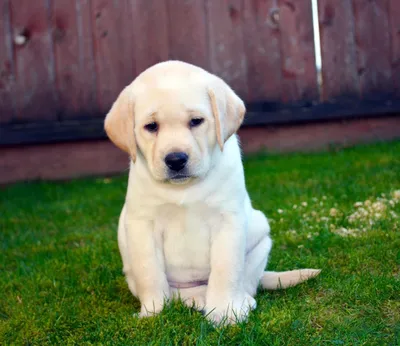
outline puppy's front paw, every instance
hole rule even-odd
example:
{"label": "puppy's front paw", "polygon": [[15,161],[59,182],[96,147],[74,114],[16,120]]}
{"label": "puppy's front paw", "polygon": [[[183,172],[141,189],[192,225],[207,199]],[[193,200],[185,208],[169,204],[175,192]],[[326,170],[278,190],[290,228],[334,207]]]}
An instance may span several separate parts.
{"label": "puppy's front paw", "polygon": [[225,300],[223,304],[220,303],[210,304],[207,301],[206,315],[208,319],[216,325],[221,326],[228,325],[247,320],[250,311],[256,308],[256,302],[254,298],[247,294],[244,294],[232,299]]}

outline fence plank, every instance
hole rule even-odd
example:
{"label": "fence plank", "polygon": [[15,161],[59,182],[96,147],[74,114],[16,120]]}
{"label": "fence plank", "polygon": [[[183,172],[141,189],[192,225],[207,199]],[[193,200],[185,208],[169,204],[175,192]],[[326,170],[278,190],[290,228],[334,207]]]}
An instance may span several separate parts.
{"label": "fence plank", "polygon": [[195,1],[167,0],[168,10],[168,16],[169,52],[169,58],[180,60],[208,69],[209,67],[207,40],[207,32],[205,16],[205,7],[203,1]]}
{"label": "fence plank", "polygon": [[127,1],[111,0],[92,0],[92,18],[94,37],[94,51],[96,64],[97,86],[97,99],[99,110],[104,113],[107,112],[121,90],[133,80],[134,76],[134,65],[133,56],[134,58],[132,31],[133,31],[130,7]]}
{"label": "fence plank", "polygon": [[56,118],[57,106],[56,94],[54,88],[54,55],[52,49],[51,31],[49,23],[49,11],[46,0],[35,1],[11,0],[11,19],[14,42],[16,85],[15,91],[18,96],[16,100],[16,120],[20,121],[41,120],[51,120]]}
{"label": "fence plank", "polygon": [[358,61],[358,74],[359,74],[362,97],[372,99],[379,97],[386,93],[388,94],[392,92],[393,86],[390,59],[391,52],[390,37],[390,29],[388,17],[389,3],[387,0],[374,1],[364,0],[353,0],[355,23],[355,38]]}
{"label": "fence plank", "polygon": [[211,71],[225,80],[242,98],[246,99],[248,91],[247,84],[247,73],[246,58],[244,46],[244,41],[242,29],[243,11],[242,2],[238,0],[219,1],[207,0],[206,5],[208,22],[210,63]]}
{"label": "fence plank", "polygon": [[283,88],[282,92],[283,101],[290,102],[302,99],[307,100],[314,100],[318,99],[317,75],[316,74],[314,45],[311,0],[279,0],[280,13],[281,50],[283,62],[282,77]]}
{"label": "fence plank", "polygon": [[355,48],[354,31],[354,21],[352,5],[348,0],[318,0],[319,12],[319,19],[321,46],[323,86],[322,91],[322,100],[325,101],[334,99],[341,96],[348,97],[359,96],[360,91],[359,86],[359,81],[357,73],[357,60]]}
{"label": "fence plank", "polygon": [[167,60],[169,55],[168,22],[166,1],[154,0],[137,0],[132,3],[132,17],[135,47],[134,48],[136,72],[138,74],[142,72],[149,67],[159,62]]}
{"label": "fence plank", "polygon": [[88,116],[94,113],[96,101],[95,86],[95,68],[93,56],[93,51],[90,4],[88,0],[77,0],[69,2],[62,0],[53,0],[52,16],[53,32],[56,66],[56,79],[59,103],[59,112],[62,118],[76,117],[80,115]]}
{"label": "fence plank", "polygon": [[15,93],[13,92],[14,76],[12,45],[10,27],[10,12],[9,14],[10,7],[9,0],[5,0],[0,6],[0,124],[11,122],[14,116],[14,110],[13,105]]}
{"label": "fence plank", "polygon": [[391,28],[392,55],[391,58],[392,74],[394,85],[394,91],[396,96],[400,98],[400,4],[399,0],[390,0],[390,11],[389,9]]}
{"label": "fence plank", "polygon": [[276,4],[276,0],[244,0],[244,13],[243,28],[245,40],[245,50],[247,57],[247,74],[248,92],[247,101],[280,101],[281,95],[281,80],[282,76],[281,65],[280,42],[279,21],[279,10]]}

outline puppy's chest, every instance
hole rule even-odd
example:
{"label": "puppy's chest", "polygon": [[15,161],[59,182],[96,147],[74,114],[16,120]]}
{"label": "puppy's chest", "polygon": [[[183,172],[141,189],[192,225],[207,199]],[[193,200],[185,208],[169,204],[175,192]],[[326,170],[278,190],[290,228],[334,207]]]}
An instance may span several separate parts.
{"label": "puppy's chest", "polygon": [[183,208],[171,205],[166,205],[161,208],[159,214],[159,218],[156,223],[156,229],[160,236],[158,238],[162,243],[165,265],[169,279],[178,281],[185,280],[198,280],[202,279],[209,274],[210,266],[210,254],[212,237],[218,223],[218,215],[205,207],[199,206],[191,208]]}

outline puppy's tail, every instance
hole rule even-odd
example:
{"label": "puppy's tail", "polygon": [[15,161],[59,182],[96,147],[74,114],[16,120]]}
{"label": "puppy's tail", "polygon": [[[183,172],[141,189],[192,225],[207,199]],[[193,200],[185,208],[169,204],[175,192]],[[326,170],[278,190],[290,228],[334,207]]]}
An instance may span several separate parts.
{"label": "puppy's tail", "polygon": [[261,286],[265,289],[270,290],[274,290],[283,289],[294,286],[317,276],[320,274],[321,270],[317,269],[303,269],[299,270],[295,270],[282,272],[273,272],[265,271],[261,279]]}

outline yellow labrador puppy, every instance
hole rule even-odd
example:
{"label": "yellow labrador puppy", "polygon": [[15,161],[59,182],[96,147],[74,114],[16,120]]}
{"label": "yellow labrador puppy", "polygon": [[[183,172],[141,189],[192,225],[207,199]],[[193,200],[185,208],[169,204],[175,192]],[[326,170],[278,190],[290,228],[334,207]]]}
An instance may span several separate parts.
{"label": "yellow labrador puppy", "polygon": [[156,65],[146,70],[122,91],[105,119],[105,129],[110,139],[119,147],[129,153],[131,158],[129,180],[125,204],[119,219],[118,241],[123,263],[123,268],[130,290],[141,302],[141,316],[147,316],[161,312],[166,298],[178,296],[189,305],[205,311],[209,319],[216,323],[223,322],[232,323],[246,319],[250,310],[256,307],[254,296],[259,285],[266,289],[283,288],[294,285],[317,275],[319,270],[306,269],[279,273],[264,271],[271,248],[270,227],[263,213],[253,208],[246,189],[240,149],[235,133],[241,125],[245,112],[244,103],[224,81],[198,67],[178,61],[168,61]]}

